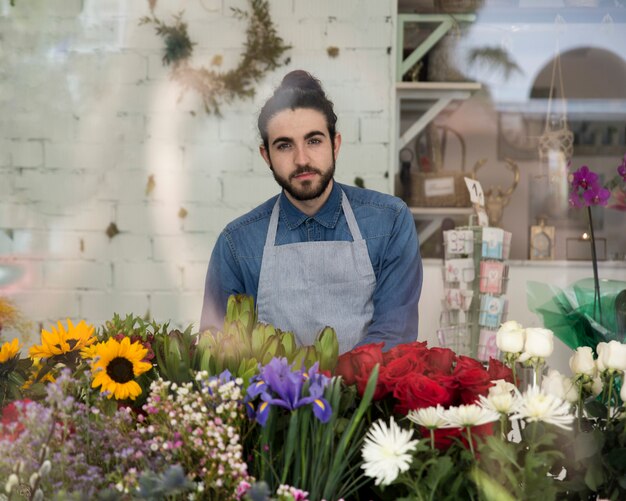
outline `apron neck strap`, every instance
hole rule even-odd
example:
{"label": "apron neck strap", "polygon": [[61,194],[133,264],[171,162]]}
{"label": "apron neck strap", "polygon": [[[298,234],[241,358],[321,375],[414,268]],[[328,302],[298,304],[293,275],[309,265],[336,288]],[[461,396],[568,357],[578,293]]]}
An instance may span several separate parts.
{"label": "apron neck strap", "polygon": [[[353,241],[362,240],[362,236],[355,217],[344,190],[341,190],[341,203],[348,227],[352,235]],[[273,247],[275,244],[279,217],[280,197],[279,195],[273,208],[270,219],[265,245],[267,247]]]}

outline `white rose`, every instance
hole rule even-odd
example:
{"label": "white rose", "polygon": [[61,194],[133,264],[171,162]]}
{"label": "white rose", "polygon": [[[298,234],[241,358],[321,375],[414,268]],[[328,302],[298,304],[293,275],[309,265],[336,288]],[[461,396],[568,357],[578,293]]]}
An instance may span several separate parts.
{"label": "white rose", "polygon": [[543,391],[554,396],[571,403],[578,401],[578,391],[576,386],[571,379],[563,375],[556,370],[552,369],[544,378],[541,386]]}
{"label": "white rose", "polygon": [[553,333],[551,330],[543,328],[527,328],[525,331],[525,341],[523,358],[527,359],[533,357],[548,358],[552,353],[554,348]]}
{"label": "white rose", "polygon": [[597,396],[602,392],[603,388],[603,381],[601,377],[600,376],[596,376],[592,381],[584,385],[584,387],[586,390],[591,392],[593,396]]}
{"label": "white rose", "polygon": [[517,321],[508,321],[502,324],[496,335],[496,343],[499,350],[508,353],[518,353],[522,352],[524,346],[525,336],[523,327]]}
{"label": "white rose", "polygon": [[602,366],[607,370],[611,370],[626,371],[626,344],[618,343],[620,342],[614,340],[607,343],[598,343],[598,358],[601,362]]}
{"label": "white rose", "polygon": [[605,348],[605,347],[609,344],[605,342],[601,342],[597,344],[596,348],[596,352],[598,356],[596,360],[596,366],[599,373],[603,372],[607,369],[601,359],[600,355],[601,353]]}
{"label": "white rose", "polygon": [[586,375],[593,378],[597,371],[596,364],[591,347],[579,347],[570,358],[569,363],[570,368],[575,375]]}

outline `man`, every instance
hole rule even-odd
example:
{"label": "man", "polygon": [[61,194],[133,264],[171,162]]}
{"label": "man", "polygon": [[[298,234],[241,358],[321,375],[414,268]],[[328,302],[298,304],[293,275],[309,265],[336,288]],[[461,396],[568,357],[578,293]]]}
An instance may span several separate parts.
{"label": "man", "polygon": [[282,189],[281,193],[227,225],[219,237],[212,254],[207,274],[201,329],[222,326],[228,295],[245,294],[255,296],[259,320],[272,324],[280,329],[293,331],[301,344],[312,344],[317,333],[327,324],[336,330],[341,353],[363,344],[383,341],[386,349],[400,343],[414,341],[417,336],[419,300],[422,282],[422,266],[413,218],[405,204],[397,198],[369,190],[342,185],[334,181],[335,162],[341,148],[341,136],[336,130],[337,117],[318,80],[306,72],[298,70],[289,73],[261,111],[258,124],[263,143],[259,150]]}

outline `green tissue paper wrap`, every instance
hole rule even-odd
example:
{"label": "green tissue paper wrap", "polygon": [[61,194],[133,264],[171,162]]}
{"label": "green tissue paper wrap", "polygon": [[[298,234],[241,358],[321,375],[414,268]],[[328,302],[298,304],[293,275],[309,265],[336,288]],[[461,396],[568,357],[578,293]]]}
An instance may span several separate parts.
{"label": "green tissue paper wrap", "polygon": [[594,315],[594,282],[592,277],[578,281],[564,289],[543,283],[529,281],[527,287],[527,301],[529,309],[541,317],[545,327],[553,331],[556,337],[573,349],[583,346],[590,346],[595,350],[597,343],[616,340],[622,343],[626,342],[626,282],[611,280],[600,280],[601,318],[596,307]]}

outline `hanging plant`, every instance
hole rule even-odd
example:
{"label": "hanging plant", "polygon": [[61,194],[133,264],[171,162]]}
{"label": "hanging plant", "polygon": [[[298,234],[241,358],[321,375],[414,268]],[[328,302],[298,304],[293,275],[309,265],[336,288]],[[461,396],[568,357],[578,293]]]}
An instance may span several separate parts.
{"label": "hanging plant", "polygon": [[154,16],[155,1],[150,1],[151,17],[147,16],[140,19],[140,24],[154,24],[157,35],[161,37],[165,44],[163,63],[166,66],[172,65],[172,77],[183,87],[183,92],[194,89],[202,98],[206,112],[220,114],[220,105],[225,102],[231,102],[238,98],[251,98],[254,94],[254,84],[262,79],[266,73],[288,63],[289,59],[281,61],[281,57],[291,46],[285,44],[282,38],[278,36],[276,29],[269,12],[269,2],[265,0],[249,0],[250,10],[246,11],[236,8],[231,8],[235,17],[247,21],[245,50],[237,67],[231,71],[221,72],[203,67],[195,68],[189,62],[195,43],[191,41],[187,31],[187,25],[182,18],[183,12],[173,16],[174,24],[168,24]]}

